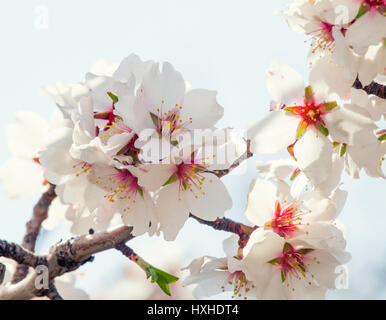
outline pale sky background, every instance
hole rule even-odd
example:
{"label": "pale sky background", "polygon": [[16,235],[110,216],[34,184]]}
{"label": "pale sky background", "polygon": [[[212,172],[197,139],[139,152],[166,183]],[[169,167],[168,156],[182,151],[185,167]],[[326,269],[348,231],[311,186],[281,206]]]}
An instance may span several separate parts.
{"label": "pale sky background", "polygon": [[[2,1],[0,5],[0,30],[2,42],[0,69],[1,107],[0,164],[10,156],[5,135],[5,127],[13,121],[13,113],[18,110],[30,110],[48,117],[56,106],[49,98],[39,95],[39,87],[59,81],[70,82],[82,81],[84,74],[98,59],[104,59],[111,63],[117,63],[133,51],[143,59],[171,62],[195,88],[204,88],[218,91],[218,99],[225,109],[225,115],[219,126],[231,126],[242,129],[249,123],[267,113],[270,99],[265,87],[264,73],[271,59],[291,65],[306,77],[307,73],[306,60],[308,45],[304,43],[305,37],[294,33],[280,16],[271,15],[273,11],[282,9],[289,1],[226,0],[194,1],[178,0],[52,1],[17,0],[10,2]],[[362,180],[343,179],[343,189],[349,191],[349,198],[341,218],[347,226],[348,249],[352,254],[354,259],[349,263],[350,279],[349,289],[330,294],[330,298],[341,299],[386,299],[385,267],[386,245],[384,238],[386,222],[385,193],[385,181],[378,179],[371,179],[363,175]],[[176,240],[185,248],[186,256],[181,263],[181,267],[185,266],[191,259],[201,255],[222,256],[222,241],[227,235],[189,221]],[[23,200],[9,200],[1,190],[0,238],[20,242],[24,233],[24,224],[29,218],[36,198]],[[95,262],[84,267],[87,274],[81,278],[78,284],[89,292],[103,288],[102,284],[113,282],[119,269],[130,263],[117,252],[111,251],[96,256]],[[255,160],[264,158],[259,155],[248,161],[246,173],[224,177],[235,206],[226,216],[241,220],[246,203],[246,197],[250,182],[257,174],[254,168]],[[134,240],[131,246],[151,262],[152,249],[159,238]],[[37,14],[43,10],[48,12],[48,28],[41,28],[37,22]],[[65,234],[58,233],[54,235],[45,234],[51,242],[59,241]]]}

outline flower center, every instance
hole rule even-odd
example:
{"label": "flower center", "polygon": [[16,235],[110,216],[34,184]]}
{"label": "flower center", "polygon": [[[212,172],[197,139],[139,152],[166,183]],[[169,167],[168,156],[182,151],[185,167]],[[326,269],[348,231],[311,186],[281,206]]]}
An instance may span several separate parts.
{"label": "flower center", "polygon": [[104,197],[111,202],[115,202],[117,200],[123,200],[128,199],[135,198],[138,191],[141,195],[143,192],[142,188],[138,184],[138,179],[136,176],[132,175],[130,171],[126,169],[122,169],[113,174],[111,174],[105,177],[98,176],[95,184],[101,184],[103,188],[108,192]]}
{"label": "flower center", "polygon": [[313,126],[326,136],[328,136],[328,130],[324,122],[324,115],[332,111],[337,105],[336,101],[328,102],[316,103],[313,92],[311,86],[305,87],[305,93],[303,101],[303,105],[297,105],[283,108],[284,110],[301,119],[297,131],[297,137],[300,138],[307,128],[312,125]]}
{"label": "flower center", "polygon": [[99,137],[103,143],[107,143],[107,142],[111,137],[115,135],[124,133],[126,132],[131,133],[132,129],[127,126],[123,121],[123,120],[116,116],[114,116],[114,120],[110,123],[108,122],[105,126],[103,130],[104,131],[99,132]]}
{"label": "flower center", "polygon": [[[196,163],[182,163],[177,166],[177,169],[175,173],[178,179],[179,183],[179,190],[185,190],[189,189],[190,192],[194,192],[193,187],[201,192],[204,196],[206,192],[202,192],[202,185],[206,178],[200,174],[206,171],[206,168],[204,164]],[[194,198],[199,198],[196,194]]]}
{"label": "flower center", "polygon": [[311,45],[312,49],[312,53],[315,53],[317,49],[327,50],[332,51],[334,47],[335,40],[332,33],[333,25],[329,23],[324,21],[320,21],[319,26],[319,28],[312,32],[310,33],[314,36],[313,37]]}
{"label": "flower center", "polygon": [[[287,286],[289,286],[293,279],[301,280],[303,276],[303,278],[308,278],[307,269],[309,262],[312,258],[307,255],[315,249],[306,248],[296,249],[291,245],[289,243],[285,243],[282,251],[278,257],[267,262],[279,268],[281,273],[281,279],[283,283],[287,280]],[[314,256],[316,263],[320,264],[320,261]],[[309,279],[309,285],[313,284],[311,279]],[[311,278],[314,278],[314,274],[310,274]],[[293,292],[296,289],[292,288]]]}
{"label": "flower center", "polygon": [[76,176],[78,177],[82,174],[86,174],[91,169],[92,165],[86,162],[82,161],[79,162],[73,165],[73,169],[76,169],[77,171]]}
{"label": "flower center", "polygon": [[[158,132],[163,136],[172,136],[175,131],[183,129],[187,126],[188,123],[192,123],[192,118],[189,119],[189,122],[184,122],[180,117],[180,111],[184,108],[180,105],[176,104],[175,107],[171,108],[166,112],[162,112],[160,108],[157,108],[157,115],[151,114],[153,122],[156,127]],[[162,101],[162,105],[165,103]]]}
{"label": "flower center", "polygon": [[268,228],[272,228],[272,230],[278,234],[283,237],[289,237],[293,236],[296,231],[298,230],[298,226],[302,224],[301,222],[303,213],[298,210],[293,204],[285,208],[282,208],[279,201],[277,201],[275,210],[274,219],[265,225]]}
{"label": "flower center", "polygon": [[379,12],[384,15],[386,15],[386,1],[384,0],[362,0],[362,5],[361,3],[362,8],[360,9],[364,10],[368,10],[372,11],[375,10]]}
{"label": "flower center", "polygon": [[105,120],[106,122],[105,126],[103,130],[108,130],[109,128],[116,119],[117,117],[114,113],[114,106],[113,106],[106,111],[100,112],[94,112],[94,119],[96,119]]}
{"label": "flower center", "polygon": [[[231,286],[233,286],[233,293],[232,298],[236,298],[236,297],[240,298],[243,297],[245,301],[246,299],[247,301],[247,295],[251,288],[255,288],[255,286],[251,282],[246,279],[245,275],[242,271],[238,271],[231,273],[228,270],[229,275],[227,283]],[[225,291],[225,286],[220,287],[224,293]]]}

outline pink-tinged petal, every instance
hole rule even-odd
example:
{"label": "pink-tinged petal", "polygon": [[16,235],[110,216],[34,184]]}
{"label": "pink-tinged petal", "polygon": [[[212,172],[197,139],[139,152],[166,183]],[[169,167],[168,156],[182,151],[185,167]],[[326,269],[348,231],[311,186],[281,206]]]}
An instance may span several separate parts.
{"label": "pink-tinged petal", "polygon": [[326,180],[330,172],[332,164],[332,156],[333,148],[332,144],[326,137],[315,130],[312,129],[307,131],[299,141],[295,145],[294,150],[294,154],[300,168],[310,180],[313,185],[317,185]]}
{"label": "pink-tinged petal", "polygon": [[266,79],[267,89],[270,94],[275,101],[276,102],[281,104],[288,105],[296,103],[302,100],[303,95],[304,91],[304,83],[302,78],[300,74],[290,67],[284,64],[277,62],[272,62],[268,68],[266,72]]}
{"label": "pink-tinged petal", "polygon": [[277,153],[293,143],[296,139],[297,128],[299,123],[299,119],[282,110],[277,111],[272,111],[260,120],[249,126],[247,133],[248,139],[251,139],[251,151],[255,153]]}

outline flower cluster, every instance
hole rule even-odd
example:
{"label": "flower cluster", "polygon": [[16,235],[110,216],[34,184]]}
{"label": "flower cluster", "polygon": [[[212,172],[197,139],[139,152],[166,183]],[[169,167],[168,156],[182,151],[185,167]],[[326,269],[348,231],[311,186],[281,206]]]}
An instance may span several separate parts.
{"label": "flower cluster", "polygon": [[[231,129],[217,129],[213,127],[223,114],[223,108],[216,102],[216,92],[202,89],[187,90],[187,85],[179,72],[169,63],[163,63],[161,71],[158,63],[151,61],[141,61],[137,55],[130,55],[122,61],[112,74],[110,69],[103,74],[87,73],[84,82],[69,86],[57,85],[46,88],[46,92],[53,96],[65,119],[69,120],[70,124],[52,130],[43,150],[39,154],[39,162],[45,169],[45,179],[54,184],[62,203],[70,205],[68,216],[74,220],[74,229],[83,233],[92,227],[96,230],[103,230],[116,223],[123,223],[132,227],[136,236],[147,233],[163,232],[165,239],[174,240],[191,212],[204,219],[213,220],[224,215],[225,211],[231,208],[232,201],[225,187],[213,171],[228,167],[247,144],[236,139]],[[225,159],[219,154],[232,146],[235,152]]]}
{"label": "flower cluster", "polygon": [[257,180],[252,183],[248,197],[246,216],[257,228],[250,236],[247,245],[234,236],[224,242],[225,258],[202,257],[195,260],[187,267],[191,274],[184,284],[197,284],[194,292],[197,297],[205,297],[231,290],[233,298],[282,299],[320,299],[325,297],[327,290],[346,287],[347,275],[345,264],[351,257],[345,250],[346,243],[342,225],[336,219],[346,200],[346,192],[339,189],[343,171],[355,179],[359,178],[362,169],[371,177],[386,178],[381,166],[386,152],[385,131],[380,128],[382,118],[386,120],[386,100],[374,92],[369,92],[362,88],[372,84],[384,84],[386,73],[386,1],[336,0],[293,0],[286,12],[282,13],[292,30],[311,36],[311,49],[308,56],[310,70],[308,84],[304,83],[302,76],[290,67],[278,62],[272,62],[266,73],[267,90],[273,98],[268,114],[249,126],[247,134],[252,153],[271,154],[288,151],[288,158],[257,163],[257,170],[264,180]]}
{"label": "flower cluster", "polygon": [[[63,216],[72,222],[72,234],[85,234],[108,230],[111,226],[131,225],[133,236],[161,234],[168,241],[174,241],[190,215],[201,223],[235,234],[223,242],[225,257],[219,258],[207,256],[197,258],[186,268],[190,273],[183,285],[197,284],[193,292],[198,297],[206,297],[229,291],[236,299],[320,299],[325,297],[328,290],[345,287],[347,280],[346,264],[351,257],[347,251],[343,225],[336,219],[343,208],[348,194],[340,188],[343,171],[357,180],[363,169],[370,177],[385,178],[382,165],[386,152],[386,130],[381,128],[382,120],[386,120],[386,0],[293,0],[286,11],[281,13],[293,30],[311,36],[311,49],[308,57],[310,70],[307,84],[300,74],[285,64],[272,61],[266,73],[267,90],[272,97],[269,114],[248,126],[246,140],[237,136],[232,128],[218,129],[216,125],[223,115],[223,108],[217,103],[216,92],[203,89],[194,89],[170,63],[143,61],[132,53],[117,66],[97,65],[79,83],[68,85],[60,83],[44,88],[44,92],[53,98],[59,109],[49,122],[30,112],[17,113],[17,123],[8,128],[9,143],[14,157],[0,168],[0,180],[11,197],[19,197],[54,188],[58,198],[54,200],[44,227],[54,226]],[[232,199],[220,178],[253,154],[273,154],[285,151],[290,155],[286,158],[257,163],[257,171],[262,177],[251,182],[245,214],[253,228],[224,218],[224,212],[232,208]],[[122,243],[115,247],[135,262],[169,295],[168,284],[176,282],[177,278],[147,263]],[[370,89],[374,85],[383,87],[382,92]]]}
{"label": "flower cluster", "polygon": [[[292,195],[290,187],[282,180],[278,181],[276,187],[272,182],[265,180],[255,180],[252,184],[249,192],[246,213],[247,218],[258,227],[251,235],[247,245],[240,251],[237,235],[224,241],[225,258],[204,257],[196,259],[188,268],[191,274],[185,281],[186,285],[194,283],[198,284],[193,293],[198,297],[205,297],[227,291],[232,291],[232,298],[245,299],[251,298],[264,299],[320,299],[324,298],[328,289],[342,288],[345,284],[346,270],[343,264],[350,260],[350,255],[344,251],[346,245],[341,225],[336,219],[344,204],[347,194],[343,191],[336,188],[330,198],[325,198],[318,192],[309,192],[298,195]],[[212,281],[207,281],[209,276]]]}

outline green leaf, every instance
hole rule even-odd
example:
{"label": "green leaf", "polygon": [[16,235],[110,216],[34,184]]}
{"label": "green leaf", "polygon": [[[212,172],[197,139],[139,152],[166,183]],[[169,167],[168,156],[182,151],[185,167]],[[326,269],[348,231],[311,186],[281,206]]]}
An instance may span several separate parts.
{"label": "green leaf", "polygon": [[159,126],[159,120],[158,116],[152,113],[150,113],[151,118],[154,125],[157,127]]}
{"label": "green leaf", "polygon": [[187,189],[187,185],[186,185],[185,181],[182,180],[182,185],[185,191]]}
{"label": "green leaf", "polygon": [[339,146],[341,144],[339,142],[335,142],[334,140],[333,144],[333,148],[335,148]]}
{"label": "green leaf", "polygon": [[327,136],[329,135],[329,131],[328,130],[321,122],[317,122],[316,124],[317,128],[319,131],[320,132],[324,135]]}
{"label": "green leaf", "polygon": [[146,268],[147,275],[148,273],[148,278],[151,277],[151,282],[153,283],[157,283],[158,285],[162,290],[164,292],[168,295],[171,296],[169,285],[171,283],[178,282],[179,278],[174,276],[153,266],[150,266]]}
{"label": "green leaf", "polygon": [[292,181],[301,173],[301,170],[298,168],[296,168],[293,172],[290,178],[291,182]]}
{"label": "green leaf", "polygon": [[163,185],[164,186],[168,185],[178,180],[178,175],[175,173],[173,173],[169,178]]}
{"label": "green leaf", "polygon": [[361,5],[358,11],[357,15],[355,19],[359,19],[362,16],[369,11],[369,6],[365,5],[366,6]]}
{"label": "green leaf", "polygon": [[342,157],[346,152],[347,148],[347,144],[342,144],[340,151],[340,157]]}
{"label": "green leaf", "polygon": [[141,187],[138,187],[137,191],[139,191],[137,192],[141,195],[142,199],[144,196],[143,191]]}
{"label": "green leaf", "polygon": [[285,282],[286,278],[286,273],[285,269],[282,269],[281,272],[281,278],[282,282]]}
{"label": "green leaf", "polygon": [[305,248],[298,250],[298,254],[299,253],[303,255],[305,255],[313,251],[314,251],[314,249],[308,248]]}
{"label": "green leaf", "polygon": [[306,272],[305,268],[304,267],[301,263],[298,263],[298,266],[300,270],[304,273]]}
{"label": "green leaf", "polygon": [[314,99],[314,93],[311,86],[307,86],[305,89],[305,98],[308,103],[312,103]]}
{"label": "green leaf", "polygon": [[112,100],[114,104],[118,102],[118,97],[112,93],[111,92],[107,92],[107,93]]}
{"label": "green leaf", "polygon": [[283,247],[283,252],[292,251],[293,249],[292,245],[287,242],[286,242]]}
{"label": "green leaf", "polygon": [[337,102],[333,101],[332,102],[328,102],[324,103],[322,107],[323,109],[323,111],[327,112],[331,112],[333,109],[337,107]]}
{"label": "green leaf", "polygon": [[280,258],[277,258],[273,259],[267,262],[273,265],[275,265],[275,266],[280,264]]}
{"label": "green leaf", "polygon": [[307,123],[303,121],[301,121],[298,126],[297,131],[297,138],[300,138],[303,134],[307,128]]}
{"label": "green leaf", "polygon": [[296,106],[292,107],[286,107],[282,110],[286,110],[285,111],[290,113],[294,115],[299,115],[301,111],[301,108],[300,108]]}
{"label": "green leaf", "polygon": [[386,133],[378,137],[378,140],[381,141],[382,141],[386,140]]}

